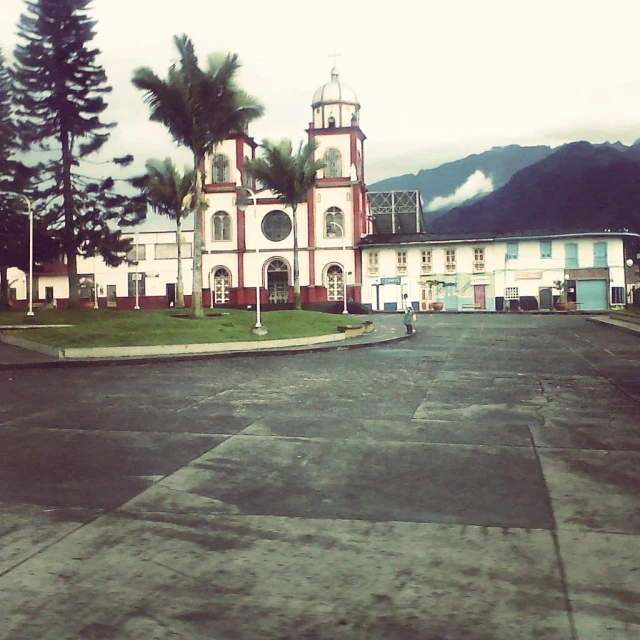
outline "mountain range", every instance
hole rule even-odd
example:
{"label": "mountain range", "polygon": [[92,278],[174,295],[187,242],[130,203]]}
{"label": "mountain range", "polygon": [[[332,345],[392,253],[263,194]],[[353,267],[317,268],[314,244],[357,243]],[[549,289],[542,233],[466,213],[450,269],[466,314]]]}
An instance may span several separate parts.
{"label": "mountain range", "polygon": [[585,142],[574,142],[555,149],[546,146],[522,147],[515,145],[500,147],[431,169],[423,170],[416,174],[386,179],[369,186],[370,191],[418,189],[422,195],[426,230],[432,233],[447,233],[480,232],[494,234],[513,234],[531,232],[548,232],[597,231],[607,229],[640,232],[640,142],[628,147],[620,143],[595,145]]}

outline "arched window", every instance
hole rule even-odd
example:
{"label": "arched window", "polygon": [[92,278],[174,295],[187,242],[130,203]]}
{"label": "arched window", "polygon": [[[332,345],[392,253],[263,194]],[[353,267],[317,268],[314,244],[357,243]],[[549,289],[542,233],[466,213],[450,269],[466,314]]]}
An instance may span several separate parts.
{"label": "arched window", "polygon": [[216,154],[213,159],[212,166],[212,183],[221,183],[230,182],[230,165],[229,160],[225,154]]}
{"label": "arched window", "polygon": [[330,238],[342,237],[344,231],[344,216],[342,210],[337,207],[330,207],[325,214],[325,237]]}
{"label": "arched window", "polygon": [[212,218],[212,241],[227,241],[231,240],[231,216],[227,213],[223,211],[217,211]]}
{"label": "arched window", "polygon": [[324,154],[323,159],[325,163],[324,174],[324,178],[338,177],[342,177],[342,156],[339,150],[334,148],[329,148]]}
{"label": "arched window", "polygon": [[219,267],[214,270],[213,277],[214,301],[215,304],[224,304],[229,302],[229,293],[231,282],[231,277],[229,271],[223,267]]}
{"label": "arched window", "polygon": [[344,300],[344,290],[343,281],[344,273],[342,267],[336,264],[332,264],[327,268],[326,273],[325,284],[327,291],[327,301],[340,301]]}

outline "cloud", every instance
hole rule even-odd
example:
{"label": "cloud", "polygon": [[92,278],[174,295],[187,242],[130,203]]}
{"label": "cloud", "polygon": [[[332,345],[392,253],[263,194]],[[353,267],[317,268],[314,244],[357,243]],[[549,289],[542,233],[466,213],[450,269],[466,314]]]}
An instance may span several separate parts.
{"label": "cloud", "polygon": [[459,187],[452,194],[443,197],[439,196],[433,199],[427,206],[427,211],[435,211],[454,206],[462,203],[476,196],[490,193],[494,188],[492,179],[484,175],[482,171],[478,170],[473,174]]}

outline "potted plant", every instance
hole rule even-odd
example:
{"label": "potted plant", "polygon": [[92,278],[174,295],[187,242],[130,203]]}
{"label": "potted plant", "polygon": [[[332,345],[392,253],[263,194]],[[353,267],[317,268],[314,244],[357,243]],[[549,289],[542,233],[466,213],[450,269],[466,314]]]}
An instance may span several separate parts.
{"label": "potted plant", "polygon": [[[429,299],[440,297],[442,295],[443,289],[448,283],[442,280],[430,279],[431,280],[426,280],[421,284],[428,285],[430,292]],[[429,305],[431,310],[436,311],[441,311],[444,307],[444,302],[437,300]]]}
{"label": "potted plant", "polygon": [[567,280],[555,280],[553,288],[559,292],[559,298],[554,304],[554,309],[557,311],[566,311],[568,307],[568,303],[567,296],[569,287]]}

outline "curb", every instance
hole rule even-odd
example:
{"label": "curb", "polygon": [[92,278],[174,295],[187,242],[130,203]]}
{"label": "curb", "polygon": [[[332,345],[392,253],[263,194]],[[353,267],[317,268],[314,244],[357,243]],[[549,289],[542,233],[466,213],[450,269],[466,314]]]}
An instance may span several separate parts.
{"label": "curb", "polygon": [[403,335],[357,343],[348,343],[344,341],[329,343],[317,343],[298,347],[280,348],[267,348],[252,350],[205,353],[167,356],[167,355],[102,359],[81,359],[75,360],[65,359],[49,361],[41,361],[17,363],[12,364],[0,363],[0,371],[34,369],[93,367],[141,365],[147,364],[213,360],[229,358],[274,356],[305,354],[309,353],[361,349],[406,340],[414,337],[416,333],[409,335]]}
{"label": "curb", "polygon": [[622,321],[615,320],[615,322],[608,322],[607,320],[598,318],[587,318],[588,321],[591,322],[627,333],[627,334],[637,336],[635,337],[640,337],[640,324],[637,328],[633,326],[634,323],[627,322],[627,326],[620,324]]}

